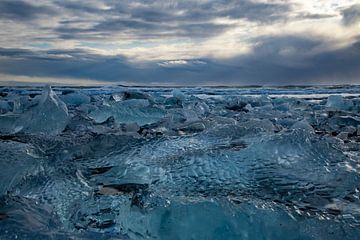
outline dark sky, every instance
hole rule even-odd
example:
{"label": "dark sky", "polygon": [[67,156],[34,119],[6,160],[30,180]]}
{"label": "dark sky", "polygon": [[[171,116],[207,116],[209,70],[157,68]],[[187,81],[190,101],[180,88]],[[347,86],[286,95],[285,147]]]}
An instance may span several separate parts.
{"label": "dark sky", "polygon": [[360,84],[360,0],[287,0],[268,1],[264,0],[184,0],[180,1],[168,0],[153,1],[147,0],[109,0],[105,1],[95,0],[40,0],[36,1],[0,0],[0,84],[41,83],[86,85],[91,84],[166,85],[281,85],[336,84]]}

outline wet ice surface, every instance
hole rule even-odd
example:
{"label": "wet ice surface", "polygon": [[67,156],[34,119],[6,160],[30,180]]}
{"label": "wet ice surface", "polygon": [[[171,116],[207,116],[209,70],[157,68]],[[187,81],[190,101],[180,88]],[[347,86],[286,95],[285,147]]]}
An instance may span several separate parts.
{"label": "wet ice surface", "polygon": [[167,88],[127,88],[119,87],[97,88],[0,88],[0,239],[358,239],[360,230],[360,88],[355,86],[320,88],[187,88],[174,90]]}

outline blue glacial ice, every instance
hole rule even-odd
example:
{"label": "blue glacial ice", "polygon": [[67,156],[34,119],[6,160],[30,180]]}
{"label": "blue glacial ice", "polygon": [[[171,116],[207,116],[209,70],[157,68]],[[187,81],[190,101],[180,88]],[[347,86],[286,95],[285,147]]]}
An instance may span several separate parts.
{"label": "blue glacial ice", "polygon": [[163,109],[157,107],[151,106],[148,100],[144,99],[131,99],[118,102],[105,103],[94,110],[88,116],[98,123],[102,123],[106,121],[110,117],[114,118],[116,122],[121,123],[136,123],[140,125],[144,125],[158,122],[164,115]]}
{"label": "blue glacial ice", "polygon": [[19,132],[34,133],[57,134],[63,131],[68,122],[68,110],[66,104],[60,100],[58,96],[53,92],[50,86],[46,86],[43,90],[41,95],[31,100],[28,98],[20,97],[21,101],[14,100],[21,106],[17,108],[15,103],[13,111],[3,115],[0,115],[0,122],[3,127],[1,127],[2,131],[9,133],[15,133]]}
{"label": "blue glacial ice", "polygon": [[100,88],[39,87],[0,87],[0,239],[260,239],[359,239],[360,228],[360,87],[232,88],[129,88],[112,86]]}

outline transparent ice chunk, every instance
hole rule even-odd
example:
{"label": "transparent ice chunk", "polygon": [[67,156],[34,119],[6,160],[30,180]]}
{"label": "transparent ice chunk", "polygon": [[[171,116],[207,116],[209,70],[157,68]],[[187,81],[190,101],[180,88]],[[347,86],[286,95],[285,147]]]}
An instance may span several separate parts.
{"label": "transparent ice chunk", "polygon": [[28,177],[34,174],[35,175],[40,169],[39,154],[38,156],[37,151],[32,145],[17,142],[7,141],[9,142],[0,141],[0,150],[1,154],[0,169],[1,167],[0,176],[0,197],[5,194],[9,192],[15,191],[16,185],[23,181]]}
{"label": "transparent ice chunk", "polygon": [[22,115],[17,123],[18,126],[23,126],[22,131],[30,133],[37,133],[58,134],[62,132],[65,128],[68,122],[69,118],[68,110],[66,104],[60,100],[56,93],[52,90],[50,86],[46,86],[43,90],[40,100],[38,104],[32,107]]}
{"label": "transparent ice chunk", "polygon": [[87,104],[90,103],[90,97],[82,93],[68,93],[70,94],[62,95],[61,94],[61,98],[67,105],[71,105],[78,106],[83,104]]}
{"label": "transparent ice chunk", "polygon": [[11,107],[9,103],[7,102],[9,101],[0,100],[0,114],[3,114],[9,112],[11,109]]}
{"label": "transparent ice chunk", "polygon": [[88,115],[98,123],[102,123],[106,121],[110,116],[114,117],[115,121],[119,123],[135,123],[140,126],[157,122],[162,119],[165,115],[165,111],[158,107],[150,106],[149,100],[143,99],[132,99],[128,100],[122,101],[114,104],[101,106],[97,109],[92,112]]}
{"label": "transparent ice chunk", "polygon": [[345,100],[342,96],[338,95],[330,95],[327,100],[326,107],[335,109],[339,110],[343,110],[345,111],[350,110],[353,105],[351,101]]}
{"label": "transparent ice chunk", "polygon": [[174,89],[172,92],[173,97],[182,101],[184,101],[186,99],[186,95],[181,91],[177,89]]}
{"label": "transparent ice chunk", "polygon": [[291,126],[291,129],[302,129],[307,131],[312,132],[314,131],[313,127],[305,120],[301,120],[303,121],[299,121],[295,123]]}

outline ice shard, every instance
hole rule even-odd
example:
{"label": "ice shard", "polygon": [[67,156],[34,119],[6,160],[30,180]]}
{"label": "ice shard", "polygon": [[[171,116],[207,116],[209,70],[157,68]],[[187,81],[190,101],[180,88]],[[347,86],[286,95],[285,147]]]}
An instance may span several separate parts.
{"label": "ice shard", "polygon": [[65,128],[68,122],[69,118],[68,110],[66,104],[62,101],[59,98],[49,85],[44,88],[38,104],[30,108],[23,114],[22,114],[17,123],[17,127],[21,127],[23,132],[30,133],[60,134]]}
{"label": "ice shard", "polygon": [[119,123],[135,123],[141,126],[143,125],[150,124],[160,121],[165,115],[165,111],[161,108],[154,106],[150,106],[149,100],[143,99],[132,99],[101,106],[97,109],[91,112],[89,116],[97,122],[100,123],[105,122],[110,116],[114,117],[115,121]]}

